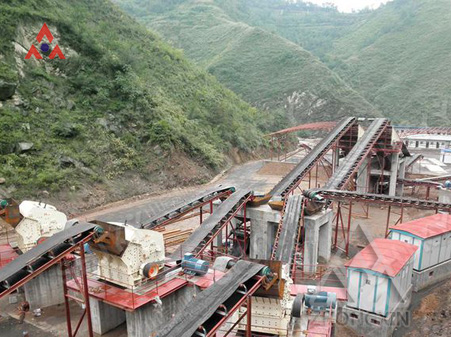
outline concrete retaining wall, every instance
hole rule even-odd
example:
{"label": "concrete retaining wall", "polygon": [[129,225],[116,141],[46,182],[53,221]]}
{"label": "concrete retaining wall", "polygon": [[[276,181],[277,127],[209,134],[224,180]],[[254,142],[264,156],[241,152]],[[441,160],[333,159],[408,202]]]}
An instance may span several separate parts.
{"label": "concrete retaining wall", "polygon": [[170,320],[194,298],[195,294],[199,292],[198,288],[189,286],[185,286],[169,296],[162,299],[162,306],[155,303],[150,303],[132,312],[126,312],[127,330],[127,335],[130,337],[144,337],[155,336],[159,329],[170,322]]}
{"label": "concrete retaining wall", "polygon": [[406,309],[410,306],[413,287],[410,287],[407,293],[403,297],[404,300],[400,302],[393,312],[386,317],[344,306],[339,314],[337,319],[341,324],[345,324],[352,329],[358,334],[367,337],[389,337],[393,335],[393,331],[398,327],[410,324],[411,318],[410,312]]}
{"label": "concrete retaining wall", "polygon": [[413,291],[417,292],[427,287],[437,283],[443,280],[450,278],[451,274],[451,260],[450,260],[434,266],[433,266],[422,271],[418,271],[414,270],[412,279],[413,287]]}

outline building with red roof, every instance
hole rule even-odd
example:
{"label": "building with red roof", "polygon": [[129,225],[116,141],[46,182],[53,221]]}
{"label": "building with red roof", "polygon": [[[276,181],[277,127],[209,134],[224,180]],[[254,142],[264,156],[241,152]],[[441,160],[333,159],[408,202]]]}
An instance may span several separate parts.
{"label": "building with red roof", "polygon": [[357,254],[346,265],[347,269],[348,291],[348,301],[347,306],[386,317],[396,310],[398,306],[410,292],[412,285],[411,281],[414,258],[417,247],[408,243],[386,239],[376,239],[365,248]]}
{"label": "building with red roof", "polygon": [[396,240],[412,244],[419,247],[415,255],[414,270],[418,271],[422,271],[444,262],[451,260],[451,215],[447,214],[437,214],[426,217],[407,222],[391,228],[389,236],[390,240]]}

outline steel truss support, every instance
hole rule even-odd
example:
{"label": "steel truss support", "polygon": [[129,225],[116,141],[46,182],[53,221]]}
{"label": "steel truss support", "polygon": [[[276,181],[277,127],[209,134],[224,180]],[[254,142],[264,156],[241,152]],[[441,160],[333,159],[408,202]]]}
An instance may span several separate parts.
{"label": "steel truss support", "polygon": [[[234,236],[234,241],[236,236],[236,228],[233,226],[232,221],[237,215],[242,208],[245,216],[246,212],[246,207],[247,203],[253,200],[254,196],[250,193],[242,198],[238,205],[235,209],[232,214],[228,215],[226,219],[225,217],[221,220],[221,224],[219,228],[215,229],[215,232],[210,236],[208,241],[198,250],[195,257],[203,257],[203,253],[209,246],[212,254],[217,248],[223,247],[221,245],[217,246],[214,245],[214,241],[217,236],[225,230],[226,243],[225,244],[225,254],[228,254],[228,241],[233,234]],[[238,240],[236,241],[248,242],[247,223],[245,218],[244,220],[244,226],[246,226],[246,230],[244,233],[244,240]]]}
{"label": "steel truss support", "polygon": [[246,311],[239,316],[237,321],[232,326],[224,335],[220,335],[223,337],[229,336],[230,334],[243,319],[246,315],[247,318],[246,323],[246,328],[245,337],[252,337],[251,333],[252,323],[252,295],[260,288],[265,277],[260,277],[257,281],[236,303],[224,316],[217,324],[206,333],[205,337],[215,337],[217,332],[223,324],[227,322],[240,307],[244,305],[246,306]]}
{"label": "steel truss support", "polygon": [[302,230],[304,227],[304,220],[306,201],[304,198],[302,205],[299,224],[298,225],[299,227],[297,235],[296,244],[291,261],[292,264],[290,270],[291,275],[290,275],[293,280],[293,283],[297,282],[296,281],[296,277],[297,261],[296,256],[297,258],[297,253],[300,251],[302,258],[304,255],[304,248],[305,240],[301,245],[301,236]]}
{"label": "steel truss support", "polygon": [[[87,276],[85,253],[84,252],[84,246],[80,242],[79,247],[81,262],[82,278],[82,284],[80,284],[75,276],[73,269],[72,261],[68,259],[64,259],[60,261],[62,272],[63,286],[65,306],[66,318],[68,337],[76,337],[80,327],[85,317],[87,317],[88,335],[90,337],[94,336],[93,332],[91,312],[89,300],[89,292]],[[84,307],[83,313],[79,319],[74,332],[72,332],[71,314],[70,309],[69,299],[72,299],[82,303]],[[79,292],[82,294],[83,300],[71,296],[68,292],[66,271],[69,269],[76,283],[79,288]]]}

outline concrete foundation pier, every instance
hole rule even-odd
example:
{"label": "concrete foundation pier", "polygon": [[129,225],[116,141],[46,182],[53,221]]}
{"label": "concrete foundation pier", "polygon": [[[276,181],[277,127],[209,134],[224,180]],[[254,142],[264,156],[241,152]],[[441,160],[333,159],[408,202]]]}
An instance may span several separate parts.
{"label": "concrete foundation pier", "polygon": [[318,258],[320,257],[326,261],[329,261],[331,256],[332,234],[332,225],[333,213],[331,209],[327,210],[324,210],[313,215],[304,217],[305,238],[304,245],[304,271],[311,273],[316,272],[316,267],[318,263]]}
{"label": "concrete foundation pier", "polygon": [[61,268],[58,263],[42,273],[24,285],[25,298],[30,304],[31,309],[43,308],[64,303],[63,285]]}
{"label": "concrete foundation pier", "polygon": [[93,331],[97,334],[102,335],[117,327],[125,322],[126,318],[125,311],[90,297],[90,303]]}
{"label": "concrete foundation pier", "polygon": [[170,322],[173,317],[188,304],[192,301],[195,296],[200,290],[194,286],[185,286],[174,293],[160,300],[163,304],[149,303],[131,312],[126,311],[127,333],[128,337],[148,337],[159,332],[157,331]]}
{"label": "concrete foundation pier", "polygon": [[413,270],[412,279],[413,287],[413,291],[417,292],[425,288],[433,285],[437,283],[446,279],[450,279],[451,275],[451,260],[449,260],[436,265],[431,267],[424,270],[420,271]]}
{"label": "concrete foundation pier", "polygon": [[257,259],[269,259],[271,254],[273,242],[274,240],[278,225],[281,219],[281,216],[279,211],[272,210],[269,205],[264,205],[254,208],[248,207],[246,211],[246,218],[250,219],[252,228],[252,232],[250,246],[250,253],[249,251],[250,258]]}
{"label": "concrete foundation pier", "polygon": [[399,165],[399,154],[397,153],[393,153],[391,157],[390,182],[389,180],[389,195],[391,196],[395,196],[396,194],[397,184]]}
{"label": "concrete foundation pier", "polygon": [[395,329],[399,327],[406,326],[409,324],[411,319],[410,312],[407,310],[411,303],[412,285],[407,292],[402,298],[397,307],[385,317],[369,312],[349,307],[345,305],[339,314],[337,320],[342,324],[346,325],[362,336],[369,337],[391,337]]}
{"label": "concrete foundation pier", "polygon": [[363,162],[359,169],[357,174],[356,185],[356,189],[358,193],[368,193],[369,190],[370,172],[369,158],[366,158]]}

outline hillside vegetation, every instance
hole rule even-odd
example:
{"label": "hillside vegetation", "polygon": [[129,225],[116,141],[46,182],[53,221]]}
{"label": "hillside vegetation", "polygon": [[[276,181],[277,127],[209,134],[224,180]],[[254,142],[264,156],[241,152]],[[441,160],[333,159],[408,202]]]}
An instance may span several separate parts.
{"label": "hillside vegetation", "polygon": [[235,2],[180,0],[171,1],[151,0],[115,0],[122,8],[152,29],[160,33],[163,37],[177,48],[181,48],[188,57],[217,77],[220,81],[254,106],[271,111],[281,118],[287,115],[292,125],[312,120],[328,120],[347,115],[373,116],[377,114],[374,108],[360,95],[310,53],[293,43],[279,36],[241,21],[228,15],[223,5],[231,6]]}
{"label": "hillside vegetation", "polygon": [[[59,1],[55,0],[5,0],[0,5],[0,169],[0,177],[6,179],[2,194],[9,194],[17,198],[32,197],[44,190],[51,193],[70,189],[75,195],[79,190],[88,189],[91,196],[93,186],[102,185],[109,189],[106,199],[118,198],[150,190],[160,184],[179,185],[204,179],[225,165],[230,152],[249,155],[262,144],[262,133],[268,131],[273,120],[271,116],[257,111],[220,84],[213,76],[189,63],[180,52],[171,48],[108,1],[98,0]],[[58,43],[67,59],[24,60],[31,43],[38,47],[36,36],[45,21],[55,38],[50,47]],[[117,186],[111,183],[124,178],[122,195],[116,190]],[[134,177],[140,177],[134,187],[132,182]],[[178,175],[172,171],[179,165]]]}
{"label": "hillside vegetation", "polygon": [[366,10],[356,13],[341,13],[331,6],[323,7],[301,2],[294,3],[283,0],[215,0],[219,7],[231,17],[247,24],[261,28],[284,37],[313,53],[349,85],[386,116],[392,118],[396,124],[438,126],[451,123],[451,110],[450,106],[451,86],[449,79],[451,74],[450,58],[451,52],[451,3],[447,0],[393,0],[373,11]]}
{"label": "hillside vegetation", "polygon": [[396,0],[375,11],[371,15],[364,23],[336,42],[332,55],[340,62],[336,62],[335,70],[377,107],[400,124],[438,126],[451,125],[451,34],[451,3],[446,0]]}

